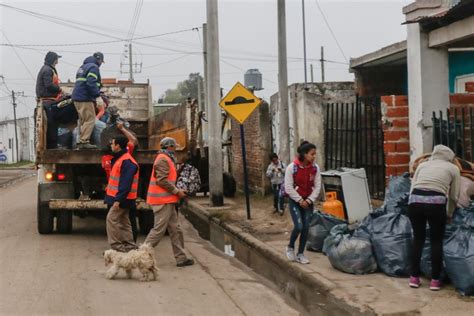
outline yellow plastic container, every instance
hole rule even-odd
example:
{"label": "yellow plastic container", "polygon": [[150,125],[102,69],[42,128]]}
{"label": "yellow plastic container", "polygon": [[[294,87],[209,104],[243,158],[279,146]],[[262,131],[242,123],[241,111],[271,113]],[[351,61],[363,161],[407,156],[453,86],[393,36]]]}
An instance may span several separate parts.
{"label": "yellow plastic container", "polygon": [[324,214],[325,213],[330,214],[336,217],[343,219],[345,219],[343,204],[341,201],[337,200],[337,194],[335,191],[331,191],[326,193],[326,200],[323,204],[322,206]]}

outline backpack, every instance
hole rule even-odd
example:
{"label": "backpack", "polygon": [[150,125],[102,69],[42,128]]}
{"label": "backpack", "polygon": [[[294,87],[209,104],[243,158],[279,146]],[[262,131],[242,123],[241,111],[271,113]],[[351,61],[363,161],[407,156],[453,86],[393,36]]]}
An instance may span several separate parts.
{"label": "backpack", "polygon": [[[289,197],[289,196],[285,189],[285,182],[284,180],[280,187],[279,196],[282,198]],[[298,170],[298,166],[294,163],[293,164],[293,177],[295,180],[295,176]],[[313,166],[313,170],[315,170],[317,175],[318,169],[318,168],[316,164],[314,162]]]}

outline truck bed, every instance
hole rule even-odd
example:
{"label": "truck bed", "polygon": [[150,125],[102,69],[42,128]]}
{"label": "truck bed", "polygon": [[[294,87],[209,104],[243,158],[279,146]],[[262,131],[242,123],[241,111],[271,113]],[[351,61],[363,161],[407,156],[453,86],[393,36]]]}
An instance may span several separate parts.
{"label": "truck bed", "polygon": [[[39,152],[35,162],[38,164],[101,164],[103,153],[99,150],[59,150],[55,149],[53,150],[46,150]],[[139,149],[134,151],[133,155],[139,164],[147,164],[152,165],[156,157],[157,151],[155,150],[141,150]]]}

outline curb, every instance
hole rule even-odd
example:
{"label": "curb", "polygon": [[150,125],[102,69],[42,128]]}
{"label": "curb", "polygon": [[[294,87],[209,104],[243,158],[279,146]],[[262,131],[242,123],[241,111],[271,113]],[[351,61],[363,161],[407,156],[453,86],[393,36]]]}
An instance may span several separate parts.
{"label": "curb", "polygon": [[29,174],[21,176],[22,177],[12,179],[5,183],[1,184],[0,185],[0,189],[3,189],[9,186],[14,185],[25,180],[30,178],[36,176],[36,173],[32,173],[34,174]]}
{"label": "curb", "polygon": [[281,254],[271,247],[235,225],[222,222],[217,218],[211,216],[204,206],[189,200],[182,211],[185,216],[198,231],[200,236],[205,239],[210,240],[213,245],[222,251],[230,244],[234,250],[236,258],[259,274],[265,277],[275,284],[283,292],[293,298],[312,314],[325,315],[375,315],[374,311],[368,306],[352,302],[339,291],[336,284],[321,275],[310,274],[302,266],[290,262]]}

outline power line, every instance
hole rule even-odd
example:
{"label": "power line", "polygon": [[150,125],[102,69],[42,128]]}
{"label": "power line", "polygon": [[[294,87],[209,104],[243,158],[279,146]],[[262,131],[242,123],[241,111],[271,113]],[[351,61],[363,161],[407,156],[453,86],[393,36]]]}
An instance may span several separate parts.
{"label": "power line", "polygon": [[[15,51],[14,52],[25,68],[33,80],[34,79],[36,78],[34,76],[23,60],[17,51],[14,47],[11,48]],[[11,43],[6,34],[2,29],[1,31],[3,34],[8,43],[12,44]]]}
{"label": "power line", "polygon": [[182,59],[189,56],[191,54],[186,54],[170,60],[153,65],[145,67],[142,68],[146,69],[155,68],[155,67],[166,64]]}
{"label": "power line", "polygon": [[347,62],[349,61],[344,53],[344,52],[331,27],[320,5],[318,1],[319,0],[315,0],[315,2],[325,22],[325,23],[329,30],[339,49],[339,50],[346,61]]}
{"label": "power line", "polygon": [[[93,45],[106,44],[122,42],[126,42],[129,40],[126,38],[119,38],[115,40],[105,41],[88,42],[76,43],[72,43],[50,44],[14,44],[16,45],[10,44],[1,43],[0,46],[4,46],[27,47],[49,47],[53,46],[57,47],[76,46],[82,46]],[[137,37],[131,42],[134,42],[140,40],[170,35],[192,31],[196,28],[191,28],[187,29],[159,34]],[[145,43],[136,43],[139,44],[145,45]],[[184,51],[175,50],[174,51],[182,52]],[[160,47],[162,49],[166,49],[161,47]],[[185,52],[188,53],[190,52]]]}

